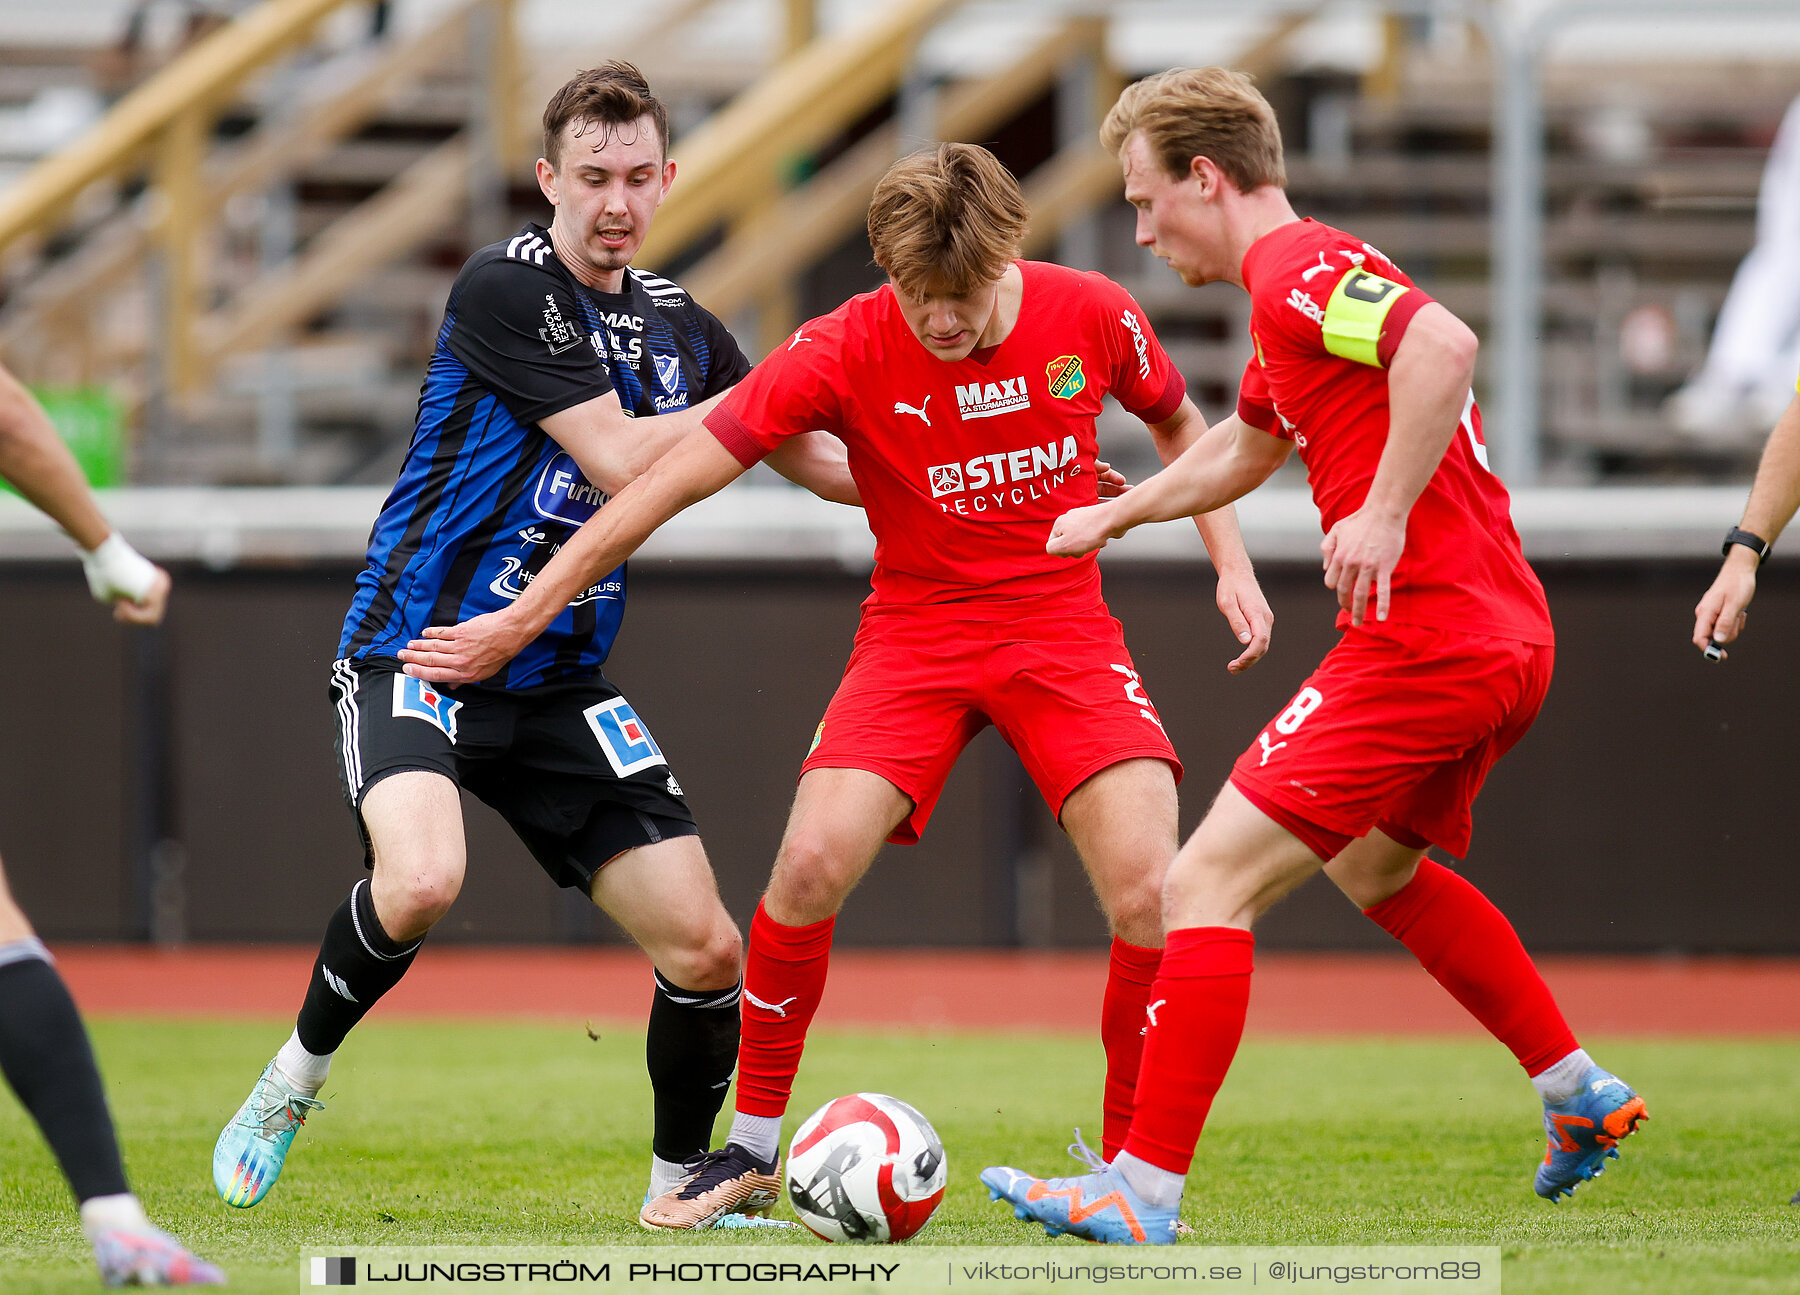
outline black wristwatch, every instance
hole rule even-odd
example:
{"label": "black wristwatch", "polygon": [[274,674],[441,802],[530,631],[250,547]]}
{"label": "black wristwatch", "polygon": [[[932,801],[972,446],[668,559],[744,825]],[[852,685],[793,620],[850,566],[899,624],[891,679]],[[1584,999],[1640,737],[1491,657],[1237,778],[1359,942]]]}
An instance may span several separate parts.
{"label": "black wristwatch", "polygon": [[1770,543],[1753,533],[1734,526],[1729,530],[1721,548],[1722,556],[1729,556],[1732,546],[1739,545],[1751,549],[1757,556],[1759,565],[1768,557],[1771,550]]}

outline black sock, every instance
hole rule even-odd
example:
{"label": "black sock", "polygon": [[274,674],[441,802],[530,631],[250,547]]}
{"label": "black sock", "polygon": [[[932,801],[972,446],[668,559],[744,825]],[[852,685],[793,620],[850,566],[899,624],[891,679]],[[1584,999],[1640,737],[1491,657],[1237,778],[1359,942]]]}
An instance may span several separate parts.
{"label": "black sock", "polygon": [[63,1170],[77,1201],[129,1191],[114,1129],[90,1043],[74,1003],[60,977],[34,939],[3,946],[23,955],[0,966],[0,1069],[38,1125]]}
{"label": "black sock", "polygon": [[388,937],[376,916],[368,879],[360,880],[330,919],[296,1025],[301,1046],[318,1055],[335,1053],[346,1036],[382,995],[397,984],[413,961],[423,939],[405,947]]}
{"label": "black sock", "polygon": [[656,991],[649,1018],[645,1057],[654,1092],[653,1154],[664,1160],[679,1163],[709,1148],[714,1122],[727,1094],[737,1057],[740,1031],[739,1002],[741,983],[722,990],[684,990],[655,972]]}

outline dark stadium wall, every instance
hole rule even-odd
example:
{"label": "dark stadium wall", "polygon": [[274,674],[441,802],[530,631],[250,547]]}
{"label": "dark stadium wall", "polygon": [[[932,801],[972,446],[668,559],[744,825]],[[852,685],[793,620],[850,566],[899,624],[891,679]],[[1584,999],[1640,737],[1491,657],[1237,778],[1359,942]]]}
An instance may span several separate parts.
{"label": "dark stadium wall", "polygon": [[[0,569],[8,629],[0,641],[7,696],[0,736],[0,850],[19,898],[50,939],[137,939],[153,932],[200,941],[310,941],[362,868],[355,827],[339,800],[326,681],[353,569],[177,570],[177,598],[159,636],[129,635],[97,612],[68,567]],[[1476,846],[1465,866],[1539,951],[1800,953],[1792,785],[1799,763],[1800,562],[1767,568],[1747,640],[1724,666],[1708,666],[1686,642],[1693,603],[1711,574],[1705,565],[1624,563],[1543,565],[1561,637],[1556,682],[1539,725],[1495,773],[1478,807]],[[689,793],[732,912],[747,921],[778,840],[797,768],[847,655],[865,581],[837,570],[703,567],[634,563],[632,609],[609,671],[652,726]],[[964,757],[920,846],[889,848],[844,910],[839,939],[850,945],[1096,945],[1105,935],[1074,857],[1008,749],[989,732]],[[1203,568],[1120,565],[1107,581],[1147,687],[1185,760],[1184,830],[1195,821],[1236,757],[1334,639],[1331,601],[1310,567],[1269,565],[1262,573],[1278,617],[1275,652],[1245,678],[1224,673],[1234,650]],[[556,892],[494,814],[471,804],[469,880],[436,940],[613,941],[619,936],[580,896]],[[1392,947],[1326,883],[1317,879],[1269,916],[1259,935],[1264,947],[1328,949]]]}

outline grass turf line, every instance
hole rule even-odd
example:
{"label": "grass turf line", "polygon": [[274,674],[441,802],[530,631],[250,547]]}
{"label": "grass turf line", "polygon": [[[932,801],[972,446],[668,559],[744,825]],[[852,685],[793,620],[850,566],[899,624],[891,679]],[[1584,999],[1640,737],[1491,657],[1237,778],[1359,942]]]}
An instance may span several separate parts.
{"label": "grass turf line", "polygon": [[[1800,1291],[1800,1208],[1786,1204],[1800,1184],[1800,1111],[1793,1099],[1800,1042],[1598,1040],[1589,1050],[1645,1092],[1653,1118],[1602,1178],[1557,1207],[1536,1199],[1528,1183],[1543,1146],[1535,1098],[1502,1049],[1486,1042],[1275,1040],[1249,1039],[1217,1103],[1182,1212],[1201,1241],[1219,1244],[1501,1244],[1508,1294],[1569,1291],[1592,1295],[1748,1295]],[[227,1268],[237,1291],[293,1291],[298,1253],[341,1245],[649,1244],[654,1245],[820,1244],[804,1233],[647,1234],[634,1224],[647,1173],[650,1098],[639,1031],[607,1029],[596,1043],[581,1028],[461,1023],[365,1024],[349,1042],[323,1094],[329,1105],[302,1132],[282,1179],[262,1205],[245,1212],[222,1206],[209,1184],[212,1140],[286,1031],[286,1025],[102,1020],[92,1025],[135,1186],[157,1221]],[[818,1032],[811,1041],[786,1132],[824,1100],[856,1089],[888,1091],[921,1108],[945,1140],[952,1176],[944,1204],[921,1240],[936,1244],[1056,1244],[988,1200],[975,1175],[988,1163],[1011,1163],[1043,1174],[1074,1172],[1063,1150],[1076,1123],[1098,1144],[1099,1043],[1074,1036]],[[60,1175],[17,1102],[0,1099],[0,1267],[7,1291],[88,1292],[98,1287]]]}

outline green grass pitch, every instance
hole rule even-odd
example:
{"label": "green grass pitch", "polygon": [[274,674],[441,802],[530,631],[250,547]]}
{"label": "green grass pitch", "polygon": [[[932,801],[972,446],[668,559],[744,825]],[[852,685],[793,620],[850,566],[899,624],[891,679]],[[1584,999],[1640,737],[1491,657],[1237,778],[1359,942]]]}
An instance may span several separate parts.
{"label": "green grass pitch", "polygon": [[[1800,1042],[1597,1041],[1590,1050],[1644,1091],[1653,1118],[1604,1177],[1558,1207],[1534,1198],[1528,1181],[1542,1145],[1534,1096],[1503,1051],[1489,1042],[1272,1040],[1248,1039],[1217,1105],[1183,1209],[1201,1241],[1223,1244],[1500,1244],[1508,1295],[1531,1292],[1755,1295],[1800,1290],[1800,1130]],[[299,1252],[337,1244],[585,1244],[734,1245],[736,1235],[818,1246],[807,1234],[646,1235],[634,1223],[645,1180],[650,1101],[639,1032],[607,1029],[593,1042],[579,1026],[370,1022],[350,1040],[323,1095],[330,1105],[302,1133],[283,1179],[260,1207],[240,1212],[221,1205],[209,1184],[212,1139],[285,1033],[286,1025],[100,1020],[92,1026],[135,1185],[157,1220],[229,1270],[236,1291],[293,1291]],[[1065,1173],[1064,1147],[1077,1123],[1098,1143],[1099,1045],[1078,1036],[815,1032],[796,1093],[795,1116],[848,1090],[886,1090],[919,1106],[944,1138],[952,1170],[946,1202],[921,1239],[936,1244],[1056,1244],[988,1202],[975,1176],[989,1162]],[[63,1184],[30,1123],[11,1096],[0,1100],[0,1280],[5,1291],[90,1292],[98,1288]]]}

